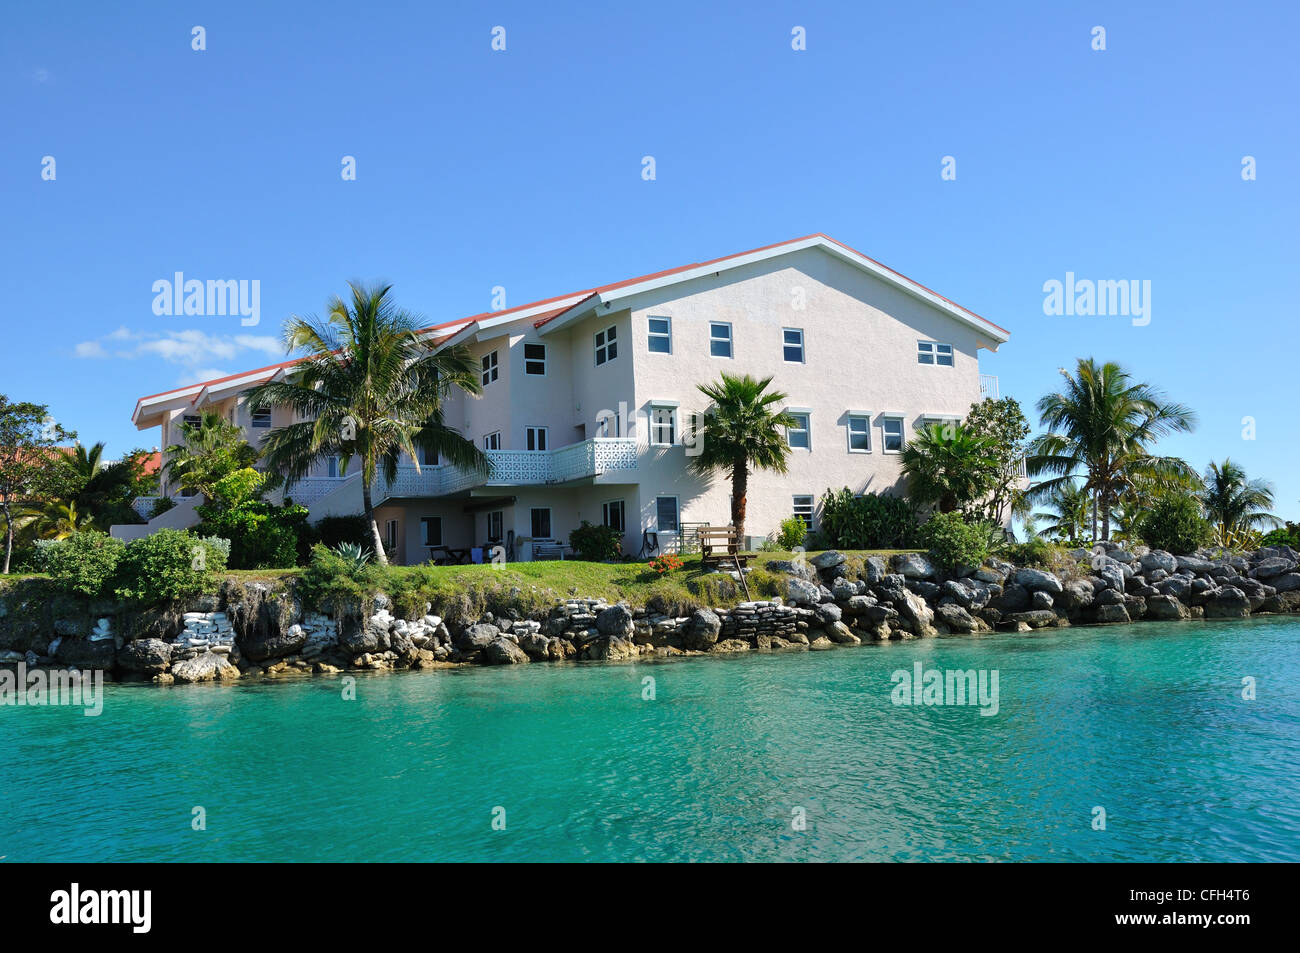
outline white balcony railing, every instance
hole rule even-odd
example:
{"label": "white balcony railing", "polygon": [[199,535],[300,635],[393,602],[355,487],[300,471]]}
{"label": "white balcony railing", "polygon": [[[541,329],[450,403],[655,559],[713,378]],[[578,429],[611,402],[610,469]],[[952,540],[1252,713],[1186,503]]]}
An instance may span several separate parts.
{"label": "white balcony railing", "polygon": [[[452,494],[485,485],[544,485],[600,476],[606,473],[635,470],[638,465],[636,438],[593,438],[549,451],[486,450],[488,469],[486,473],[449,465],[422,466],[418,469],[412,464],[400,464],[392,482],[386,480],[382,473],[376,476],[372,497],[376,504],[386,499],[434,497]],[[301,479],[287,494],[297,502],[310,504],[345,484],[345,479]]]}
{"label": "white balcony railing", "polygon": [[1000,396],[999,389],[999,378],[995,375],[980,374],[979,381],[980,395],[981,399],[990,398],[994,400],[998,400]]}

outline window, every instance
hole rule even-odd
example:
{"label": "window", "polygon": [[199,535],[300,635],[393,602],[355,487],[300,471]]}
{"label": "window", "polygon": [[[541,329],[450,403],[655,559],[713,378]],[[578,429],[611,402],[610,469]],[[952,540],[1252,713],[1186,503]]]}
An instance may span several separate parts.
{"label": "window", "polygon": [[903,419],[899,417],[886,417],[882,419],[883,449],[885,453],[898,453],[902,451],[903,445]]}
{"label": "window", "polygon": [[931,416],[927,415],[922,417],[919,423],[918,429],[927,430],[934,426],[938,426],[944,428],[943,435],[947,438],[951,436],[954,431],[946,429],[949,427],[955,427],[960,421],[960,417],[948,416]]}
{"label": "window", "polygon": [[385,522],[385,548],[391,550],[395,550],[398,544],[398,520],[394,519],[390,519]]}
{"label": "window", "polygon": [[439,455],[437,451],[422,447],[419,450],[419,458],[421,466],[435,466],[439,465]]}
{"label": "window", "polygon": [[596,437],[622,437],[621,427],[622,418],[620,413],[604,412],[596,420]]}
{"label": "window", "polygon": [[524,367],[526,375],[545,376],[546,372],[546,345],[528,343],[524,344]]}
{"label": "window", "polygon": [[498,352],[494,350],[481,358],[481,383],[485,386],[497,380],[499,372],[498,361]]}
{"label": "window", "polygon": [[814,500],[814,496],[810,495],[795,495],[793,498],[793,515],[802,520],[807,528],[811,530],[813,526]]}
{"label": "window", "polygon": [[530,426],[526,428],[526,448],[530,451],[546,451],[548,448],[548,432],[546,427]]}
{"label": "window", "polygon": [[656,446],[672,446],[676,439],[676,407],[668,405],[652,405],[650,409],[650,444]]}
{"label": "window", "polygon": [[870,425],[869,416],[852,414],[847,417],[848,447],[849,452],[860,453],[869,453],[871,449],[870,442]]}
{"label": "window", "polygon": [[720,322],[710,322],[710,355],[714,357],[733,358],[732,341],[732,324]]}
{"label": "window", "polygon": [[787,436],[788,444],[791,448],[804,449],[811,449],[810,430],[810,415],[806,413],[795,413],[791,412],[790,415],[793,421],[791,425],[787,427]]}
{"label": "window", "polygon": [[671,319],[667,317],[652,317],[648,317],[648,350],[653,353],[671,353]]}
{"label": "window", "polygon": [[270,428],[272,424],[271,414],[271,410],[261,410],[252,412],[251,417],[251,427],[261,429]]}
{"label": "window", "polygon": [[656,501],[656,523],[657,531],[663,533],[676,533],[679,527],[678,518],[678,499],[674,496],[658,497]]}
{"label": "window", "polygon": [[326,464],[327,476],[330,478],[338,478],[340,469],[340,458],[336,455],[326,457]]}
{"label": "window", "polygon": [[553,538],[551,530],[551,508],[531,508],[531,535],[534,540],[548,540]]}
{"label": "window", "polygon": [[783,333],[783,357],[785,362],[792,363],[804,363],[804,333],[802,329],[784,328]]}
{"label": "window", "polygon": [[484,450],[501,450],[501,431],[496,431],[484,436],[483,440]]}
{"label": "window", "polygon": [[623,533],[626,530],[624,500],[615,500],[602,503],[602,524]]}
{"label": "window", "polygon": [[183,424],[194,427],[197,427],[201,425],[201,415],[195,415],[187,414],[182,417]]}
{"label": "window", "polygon": [[441,517],[425,517],[421,519],[422,537],[422,544],[427,547],[432,546],[441,546],[443,542]]}
{"label": "window", "polygon": [[918,341],[918,364],[953,366],[953,345],[934,342]]}
{"label": "window", "polygon": [[595,365],[599,366],[613,360],[617,357],[616,327],[610,327],[595,334]]}
{"label": "window", "polygon": [[499,542],[503,537],[503,512],[499,510],[487,513],[487,536],[489,542]]}

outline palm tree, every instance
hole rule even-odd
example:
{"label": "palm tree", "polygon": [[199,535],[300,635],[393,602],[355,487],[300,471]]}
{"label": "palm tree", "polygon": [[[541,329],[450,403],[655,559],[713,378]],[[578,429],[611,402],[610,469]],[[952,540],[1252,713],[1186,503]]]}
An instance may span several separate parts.
{"label": "palm tree", "polygon": [[1026,469],[1031,476],[1048,474],[1052,477],[1034,485],[1030,491],[1035,499],[1048,498],[1058,485],[1082,471],[1091,500],[1093,539],[1098,538],[1098,520],[1101,515],[1100,538],[1110,540],[1111,511],[1126,490],[1139,480],[1187,479],[1195,474],[1181,458],[1154,456],[1149,448],[1158,438],[1174,432],[1193,430],[1196,420],[1194,412],[1182,404],[1167,402],[1159,391],[1147,383],[1137,382],[1116,362],[1097,364],[1092,358],[1080,359],[1074,375],[1062,369],[1065,385],[1061,392],[1045,395],[1036,403],[1042,425],[1049,431],[1032,440]]}
{"label": "palm tree", "polygon": [[1074,479],[1059,484],[1046,499],[1046,509],[1035,511],[1031,518],[1035,524],[1043,520],[1049,521],[1039,532],[1061,539],[1077,540],[1083,537],[1087,529],[1090,498],[1087,489]]}
{"label": "palm tree", "polygon": [[923,428],[902,450],[901,469],[908,482],[908,495],[919,504],[937,504],[940,512],[947,513],[977,502],[993,490],[1000,465],[995,455],[996,445],[991,437],[976,434],[962,424],[936,423]]}
{"label": "palm tree", "polygon": [[1208,519],[1220,527],[1223,533],[1242,533],[1263,525],[1271,528],[1281,525],[1281,521],[1269,511],[1274,503],[1274,489],[1268,481],[1261,479],[1248,480],[1245,470],[1228,458],[1221,463],[1211,462],[1204,473],[1204,490],[1200,496]]}
{"label": "palm tree", "polygon": [[352,456],[359,458],[364,511],[378,562],[387,563],[372,500],[372,484],[380,467],[391,482],[403,455],[410,458],[419,473],[419,449],[434,452],[447,463],[484,471],[487,458],[467,438],[444,422],[444,400],[455,388],[475,395],[481,391],[475,361],[463,347],[435,350],[419,337],[415,316],[397,307],[389,296],[391,286],[365,287],[350,283],[350,302],[336,296],[329,299],[325,319],[293,317],[285,324],[284,337],[288,349],[307,351],[287,377],[262,384],[250,391],[249,404],[256,410],[288,405],[303,421],[269,431],[261,447],[269,468],[283,475],[288,486],[305,476],[319,459],[338,455],[345,473]]}
{"label": "palm tree", "polygon": [[184,442],[169,446],[164,450],[169,459],[165,468],[169,481],[179,484],[182,488],[199,492],[211,501],[213,495],[213,488],[218,481],[236,470],[251,466],[258,458],[258,451],[246,442],[242,428],[225,420],[219,412],[205,411],[197,424],[182,422],[180,428]]}
{"label": "palm tree", "polygon": [[777,391],[766,391],[773,377],[758,380],[749,375],[737,376],[723,372],[720,382],[698,385],[698,390],[712,402],[703,415],[701,432],[694,436],[699,453],[691,458],[689,465],[693,472],[705,476],[719,470],[729,475],[732,484],[731,522],[743,547],[750,468],[784,474],[788,471],[787,458],[790,452],[785,430],[797,423],[788,412],[774,408],[787,400],[787,394]]}

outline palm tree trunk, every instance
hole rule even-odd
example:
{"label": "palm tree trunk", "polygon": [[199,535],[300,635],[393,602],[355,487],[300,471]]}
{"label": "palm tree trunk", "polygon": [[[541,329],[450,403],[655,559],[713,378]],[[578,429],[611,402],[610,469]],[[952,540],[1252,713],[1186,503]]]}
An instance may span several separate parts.
{"label": "palm tree trunk", "polygon": [[733,466],[732,523],[736,527],[738,549],[743,549],[747,502],[748,464],[746,460],[740,460]]}
{"label": "palm tree trunk", "polygon": [[1102,538],[1105,542],[1110,540],[1111,526],[1111,503],[1108,491],[1103,491],[1101,498]]}
{"label": "palm tree trunk", "polygon": [[376,561],[382,565],[389,565],[382,538],[375,515],[370,486],[365,480],[365,473],[362,472],[362,486],[364,517],[369,524],[374,546]]}
{"label": "palm tree trunk", "polygon": [[6,527],[6,535],[5,552],[3,570],[3,574],[9,575],[14,538],[14,532],[12,518],[8,501],[6,500],[3,505]]}
{"label": "palm tree trunk", "polygon": [[1094,542],[1098,541],[1098,516],[1097,493],[1094,489],[1092,496],[1091,519],[1091,534]]}

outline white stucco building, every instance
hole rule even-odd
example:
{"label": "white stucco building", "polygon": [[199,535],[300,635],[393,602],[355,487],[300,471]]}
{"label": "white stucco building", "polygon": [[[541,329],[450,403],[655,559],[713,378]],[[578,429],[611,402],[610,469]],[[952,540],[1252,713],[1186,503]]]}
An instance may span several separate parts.
{"label": "white stucco building", "polygon": [[[439,324],[426,332],[433,346],[467,345],[478,360],[484,387],[481,397],[453,396],[445,420],[488,452],[492,473],[483,476],[436,464],[404,465],[392,486],[380,478],[374,488],[379,524],[400,563],[424,562],[431,546],[506,545],[512,559],[531,559],[540,540],[564,541],[581,520],[616,526],[623,534],[625,552],[637,554],[647,529],[670,548],[682,524],[729,522],[730,484],[721,476],[711,483],[689,474],[681,436],[687,414],[706,409],[696,385],[717,380],[723,371],[773,378],[772,388],[788,393],[787,408],[801,423],[786,435],[792,450],[788,475],[752,474],[746,524],[754,537],[773,533],[781,520],[797,512],[816,523],[815,502],[825,490],[848,486],[859,492],[899,489],[899,450],[910,433],[928,419],[960,418],[985,394],[996,396],[996,379],[980,376],[978,351],[1007,341],[1008,331],[825,235],[818,234],[534,303]],[[289,408],[252,417],[242,396],[250,387],[290,369],[290,362],[139,399],[132,418],[139,429],[162,427],[160,447],[176,442],[183,418],[214,408],[243,426],[254,444],[268,429],[292,422]],[[335,460],[288,491],[317,517],[360,512],[362,492],[355,469],[340,478]],[[194,522],[193,506],[186,501],[145,527],[118,527],[119,536]]]}

